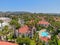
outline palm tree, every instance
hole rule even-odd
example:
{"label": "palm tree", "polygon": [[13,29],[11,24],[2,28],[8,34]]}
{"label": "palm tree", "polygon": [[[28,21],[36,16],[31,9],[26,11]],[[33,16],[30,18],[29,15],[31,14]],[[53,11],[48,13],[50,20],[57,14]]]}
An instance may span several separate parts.
{"label": "palm tree", "polygon": [[[2,35],[5,41],[6,40],[7,42],[7,35],[12,31],[8,29],[10,28],[7,26],[6,26],[3,28]],[[5,35],[5,39],[4,37]]]}
{"label": "palm tree", "polygon": [[9,30],[9,27],[8,26],[4,26],[3,30],[2,28],[3,31],[0,30],[0,39],[3,40],[7,41],[7,35],[13,31]]}
{"label": "palm tree", "polygon": [[15,20],[11,20],[10,25],[12,26],[14,33],[15,36],[15,32],[16,22]]}
{"label": "palm tree", "polygon": [[14,33],[14,37],[16,37],[16,28],[17,30],[20,26],[21,25],[17,22],[19,21],[14,20],[11,20],[10,25],[12,26]]}

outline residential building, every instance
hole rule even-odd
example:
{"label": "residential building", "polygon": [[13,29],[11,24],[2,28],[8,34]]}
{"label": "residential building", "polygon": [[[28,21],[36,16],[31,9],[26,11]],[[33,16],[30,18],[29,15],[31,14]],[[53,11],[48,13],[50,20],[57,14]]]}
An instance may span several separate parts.
{"label": "residential building", "polygon": [[0,20],[4,21],[2,23],[2,25],[0,22],[0,27],[3,27],[7,25],[9,26],[9,21],[10,23],[11,19],[7,17],[0,17]]}
{"label": "residential building", "polygon": [[23,34],[24,36],[28,36],[28,35],[30,31],[29,32],[29,27],[26,25],[22,26],[21,29],[20,27],[18,31],[20,38]]}
{"label": "residential building", "polygon": [[38,24],[38,25],[45,26],[46,27],[50,25],[50,23],[46,21],[42,20],[43,21],[39,21]]}
{"label": "residential building", "polygon": [[[34,33],[36,32],[36,28],[35,27],[32,27],[32,28],[27,26],[27,25],[22,26],[21,28],[19,28],[19,30],[16,31],[17,32],[16,35],[19,35],[20,37],[24,36],[25,37],[27,36],[31,38],[34,36]],[[17,33],[19,33],[17,34]]]}

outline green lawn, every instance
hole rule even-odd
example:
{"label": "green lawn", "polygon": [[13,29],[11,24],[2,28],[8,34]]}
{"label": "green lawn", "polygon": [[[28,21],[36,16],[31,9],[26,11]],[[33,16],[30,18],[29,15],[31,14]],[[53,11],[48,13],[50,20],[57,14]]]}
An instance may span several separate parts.
{"label": "green lawn", "polygon": [[31,40],[30,43],[30,45],[36,45],[36,42],[33,40]]}
{"label": "green lawn", "polygon": [[58,45],[60,45],[60,40],[58,40]]}

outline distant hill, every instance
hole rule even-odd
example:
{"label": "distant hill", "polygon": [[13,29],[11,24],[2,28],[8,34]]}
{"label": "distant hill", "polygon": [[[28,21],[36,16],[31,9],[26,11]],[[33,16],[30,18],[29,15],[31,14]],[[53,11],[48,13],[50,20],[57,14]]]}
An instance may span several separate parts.
{"label": "distant hill", "polygon": [[0,16],[5,16],[12,15],[16,15],[27,14],[36,14],[41,15],[39,14],[44,15],[60,15],[60,13],[35,13],[23,11],[17,11],[13,12],[9,11],[5,12],[0,11]]}

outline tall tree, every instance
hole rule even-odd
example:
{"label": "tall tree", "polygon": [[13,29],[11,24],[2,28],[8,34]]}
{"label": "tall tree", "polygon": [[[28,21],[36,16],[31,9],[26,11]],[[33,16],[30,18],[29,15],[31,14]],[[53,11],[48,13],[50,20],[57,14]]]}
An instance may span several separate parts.
{"label": "tall tree", "polygon": [[0,31],[0,33],[1,39],[7,41],[7,36],[11,31],[11,29],[10,31],[8,26],[4,26],[3,30],[2,28],[3,31]]}
{"label": "tall tree", "polygon": [[12,26],[14,33],[14,38],[16,35],[16,28],[17,30],[20,26],[20,25],[17,20],[13,20],[15,19],[11,20],[10,25]]}

